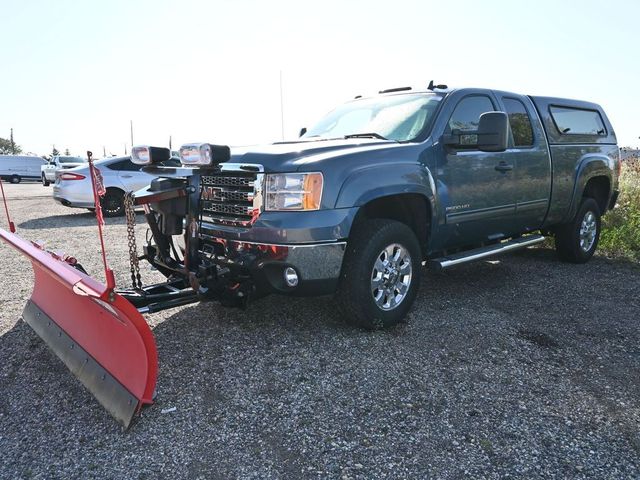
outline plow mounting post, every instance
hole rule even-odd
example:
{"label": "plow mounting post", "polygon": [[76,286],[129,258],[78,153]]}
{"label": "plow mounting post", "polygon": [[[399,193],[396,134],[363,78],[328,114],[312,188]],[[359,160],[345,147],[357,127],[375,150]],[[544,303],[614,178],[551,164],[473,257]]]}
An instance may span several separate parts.
{"label": "plow mounting post", "polygon": [[115,279],[113,271],[108,266],[104,242],[102,227],[104,224],[104,220],[102,212],[100,198],[105,195],[106,191],[104,185],[101,173],[94,165],[91,151],[87,151],[87,155],[91,179],[95,210],[98,227],[101,250],[107,288],[112,292],[115,287]]}

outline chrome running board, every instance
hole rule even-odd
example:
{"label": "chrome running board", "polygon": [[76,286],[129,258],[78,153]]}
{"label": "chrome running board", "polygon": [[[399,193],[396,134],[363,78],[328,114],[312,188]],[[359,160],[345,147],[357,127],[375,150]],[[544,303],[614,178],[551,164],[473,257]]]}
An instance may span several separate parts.
{"label": "chrome running board", "polygon": [[438,258],[430,259],[428,263],[429,268],[439,271],[461,264],[478,260],[500,254],[528,247],[543,242],[546,238],[542,235],[528,235],[489,246],[466,251]]}

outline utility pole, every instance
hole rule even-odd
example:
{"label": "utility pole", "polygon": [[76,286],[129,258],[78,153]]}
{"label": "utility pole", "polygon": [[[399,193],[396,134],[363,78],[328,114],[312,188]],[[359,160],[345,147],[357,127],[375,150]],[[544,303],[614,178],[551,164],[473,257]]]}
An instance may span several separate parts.
{"label": "utility pole", "polygon": [[125,142],[124,145],[124,155],[127,155],[127,147]]}
{"label": "utility pole", "polygon": [[104,145],[103,148],[103,157],[106,157],[106,150]]}
{"label": "utility pole", "polygon": [[282,141],[284,141],[284,121],[283,100],[283,89],[282,74],[282,70],[280,70],[280,96],[281,118],[281,133]]}
{"label": "utility pole", "polygon": [[169,149],[171,152],[172,148],[172,138],[170,134],[169,139]]}
{"label": "utility pole", "polygon": [[13,128],[11,128],[10,133],[10,141],[12,154],[15,155],[15,144],[13,136]]}
{"label": "utility pole", "polygon": [[131,119],[130,122],[130,128],[131,144],[132,149],[134,144],[133,129],[133,124]]}

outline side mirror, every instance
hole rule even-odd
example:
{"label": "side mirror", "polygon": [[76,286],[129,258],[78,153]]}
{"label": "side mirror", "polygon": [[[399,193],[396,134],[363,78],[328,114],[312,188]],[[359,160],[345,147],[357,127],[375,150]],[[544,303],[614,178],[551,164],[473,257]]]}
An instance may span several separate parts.
{"label": "side mirror", "polygon": [[307,132],[307,128],[305,127],[301,128],[301,129],[299,133],[299,137],[301,137]]}
{"label": "side mirror", "polygon": [[506,150],[508,145],[508,115],[504,112],[493,111],[484,113],[480,117],[478,132],[478,149],[487,152],[502,152]]}
{"label": "side mirror", "polygon": [[443,144],[454,149],[466,149],[473,148],[487,152],[501,152],[506,150],[508,145],[508,117],[506,113],[497,111],[483,113],[480,117],[478,129],[473,131],[453,129],[450,135],[444,135],[442,139]]}

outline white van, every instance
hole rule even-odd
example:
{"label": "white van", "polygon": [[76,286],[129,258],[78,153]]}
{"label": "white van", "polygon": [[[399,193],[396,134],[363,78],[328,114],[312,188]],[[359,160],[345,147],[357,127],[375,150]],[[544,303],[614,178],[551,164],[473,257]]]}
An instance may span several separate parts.
{"label": "white van", "polygon": [[0,155],[0,178],[14,183],[19,183],[23,179],[30,179],[41,180],[41,166],[47,163],[42,157],[32,156],[10,155]]}

